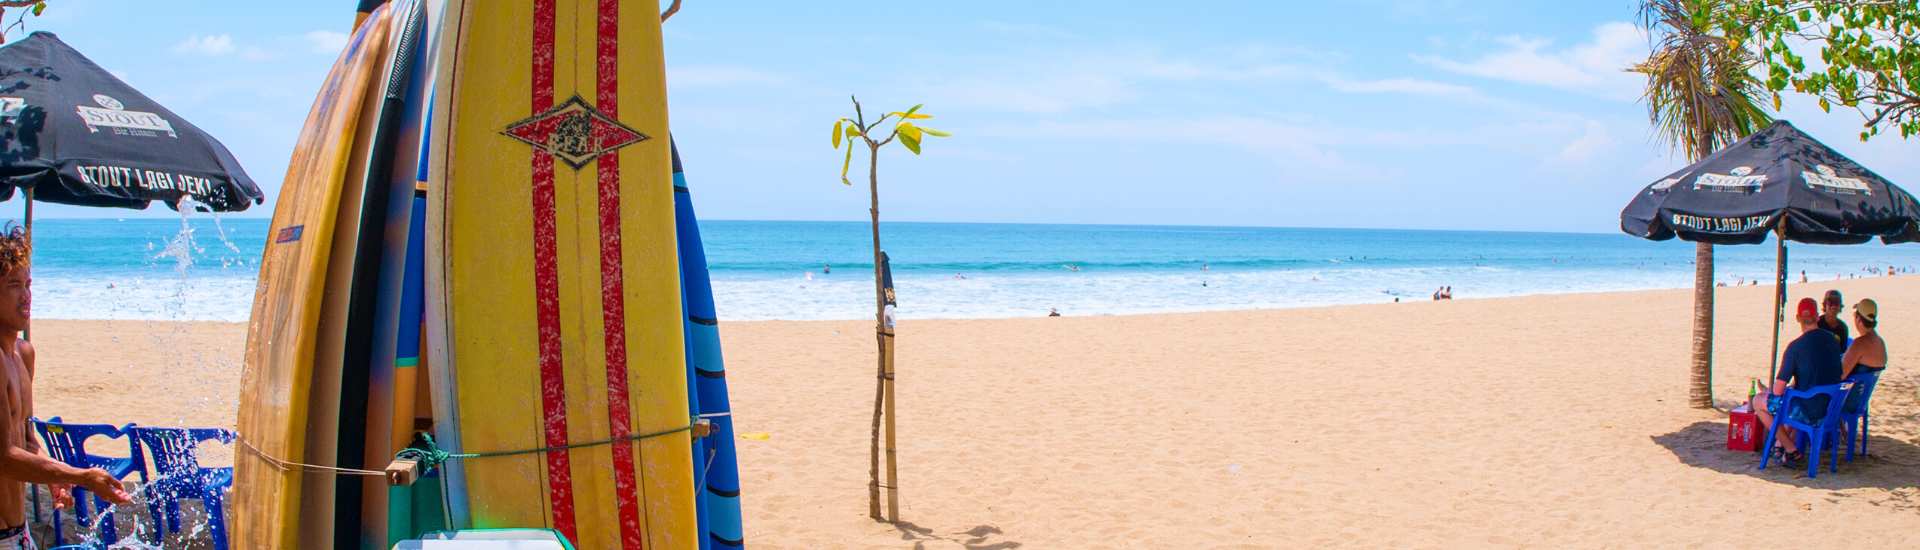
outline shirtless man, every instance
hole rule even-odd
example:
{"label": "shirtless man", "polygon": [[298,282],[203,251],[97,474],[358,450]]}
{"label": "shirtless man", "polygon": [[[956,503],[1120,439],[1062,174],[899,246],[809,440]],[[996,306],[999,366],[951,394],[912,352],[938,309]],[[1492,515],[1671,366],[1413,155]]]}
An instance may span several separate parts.
{"label": "shirtless man", "polygon": [[26,529],[25,499],[27,482],[48,485],[58,507],[71,506],[70,486],[79,485],[111,502],[122,504],[131,500],[120,481],[100,468],[80,469],[68,466],[40,453],[38,440],[28,435],[27,419],[33,414],[32,387],[35,354],[30,343],[17,337],[30,320],[29,245],[22,230],[10,227],[0,231],[0,395],[4,395],[4,406],[0,406],[0,437],[4,437],[4,448],[0,450],[0,550],[38,550]]}

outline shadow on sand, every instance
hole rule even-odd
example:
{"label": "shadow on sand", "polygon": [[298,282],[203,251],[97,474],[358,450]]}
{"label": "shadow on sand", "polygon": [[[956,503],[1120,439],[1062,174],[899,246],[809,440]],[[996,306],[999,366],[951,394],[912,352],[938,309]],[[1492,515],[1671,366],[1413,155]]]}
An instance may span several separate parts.
{"label": "shadow on sand", "polygon": [[1842,448],[1837,474],[1833,472],[1823,458],[1818,478],[1807,478],[1805,462],[1797,462],[1785,465],[1773,463],[1765,470],[1758,469],[1759,457],[1758,453],[1730,451],[1725,448],[1726,426],[1724,422],[1701,421],[1669,434],[1650,437],[1653,442],[1673,452],[1682,463],[1727,474],[1741,475],[1792,486],[1835,491],[1832,497],[1844,496],[1837,491],[1856,489],[1882,489],[1887,491],[1886,495],[1868,497],[1871,504],[1909,511],[1920,511],[1920,482],[1913,475],[1920,463],[1920,447],[1906,441],[1875,434],[1867,442],[1872,456],[1856,456],[1854,461],[1846,462]]}
{"label": "shadow on sand", "polygon": [[993,541],[998,536],[1004,534],[1002,530],[992,525],[980,525],[967,530],[944,535],[907,521],[900,521],[893,524],[902,535],[902,540],[915,542],[915,550],[925,549],[929,541],[939,541],[956,545],[971,550],[1010,550],[1022,547],[1023,543],[1008,541]]}

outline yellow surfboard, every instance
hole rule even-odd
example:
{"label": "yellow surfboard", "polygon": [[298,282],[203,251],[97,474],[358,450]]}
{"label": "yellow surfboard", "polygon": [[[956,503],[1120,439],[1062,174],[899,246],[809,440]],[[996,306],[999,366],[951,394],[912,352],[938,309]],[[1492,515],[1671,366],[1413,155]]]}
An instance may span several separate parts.
{"label": "yellow surfboard", "polygon": [[332,522],[301,517],[321,512],[331,515],[332,475],[284,467],[283,463],[332,464],[335,460],[339,381],[348,282],[358,225],[360,190],[358,181],[365,145],[358,132],[367,115],[363,106],[379,92],[374,85],[383,70],[388,38],[388,11],[382,8],[354,34],[322,86],[301,133],[283,183],[262,261],[250,322],[237,424],[242,448],[236,455],[234,542],[237,548],[296,548],[331,539]]}
{"label": "yellow surfboard", "polygon": [[692,477],[664,75],[657,1],[647,0],[535,0],[504,2],[449,1],[440,31],[428,190],[427,307],[428,354],[437,440],[450,451],[484,455],[450,462],[445,473],[453,522],[461,528],[542,527],[558,530],[583,549],[697,548],[695,495]]}

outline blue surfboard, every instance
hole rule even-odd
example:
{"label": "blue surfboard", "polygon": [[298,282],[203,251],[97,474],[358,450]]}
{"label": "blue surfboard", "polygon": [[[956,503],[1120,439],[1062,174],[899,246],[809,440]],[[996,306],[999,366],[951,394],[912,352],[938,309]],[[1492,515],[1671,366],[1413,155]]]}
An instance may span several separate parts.
{"label": "blue surfboard", "polygon": [[744,548],[734,428],[729,405],[725,372],[707,263],[689,191],[676,144],[673,149],[672,162],[683,306],[686,316],[684,333],[689,385],[689,403],[693,414],[713,423],[710,436],[694,440],[695,475],[699,493],[697,502],[700,529],[707,535],[700,540],[702,550]]}

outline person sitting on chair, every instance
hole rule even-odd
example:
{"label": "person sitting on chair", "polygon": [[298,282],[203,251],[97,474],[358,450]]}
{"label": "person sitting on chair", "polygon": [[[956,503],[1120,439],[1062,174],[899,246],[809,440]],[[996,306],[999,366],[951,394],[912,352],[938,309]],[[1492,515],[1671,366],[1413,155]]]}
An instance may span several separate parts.
{"label": "person sitting on chair", "polygon": [[1877,303],[1870,299],[1862,299],[1855,307],[1855,312],[1853,321],[1858,333],[1846,351],[1842,361],[1842,379],[1846,379],[1857,373],[1877,373],[1884,370],[1889,356],[1884,341],[1877,332]]}
{"label": "person sitting on chair", "polygon": [[[1796,318],[1803,333],[1790,343],[1783,354],[1779,369],[1769,392],[1755,396],[1751,405],[1763,429],[1776,429],[1776,439],[1784,460],[1793,461],[1801,458],[1792,430],[1784,426],[1777,426],[1776,418],[1787,406],[1786,391],[1790,382],[1794,389],[1804,391],[1815,387],[1839,383],[1842,379],[1841,357],[1844,351],[1832,333],[1823,330],[1818,326],[1819,308],[1811,298],[1803,298],[1798,305]],[[1816,396],[1795,402],[1792,420],[1813,424],[1824,416],[1828,403],[1827,396]]]}

